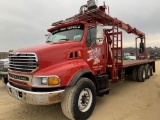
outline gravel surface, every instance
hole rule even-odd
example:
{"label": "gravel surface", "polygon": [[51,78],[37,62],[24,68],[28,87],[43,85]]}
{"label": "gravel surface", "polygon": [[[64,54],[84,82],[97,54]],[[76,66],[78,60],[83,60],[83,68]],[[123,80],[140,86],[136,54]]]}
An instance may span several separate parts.
{"label": "gravel surface", "polygon": [[[149,79],[142,83],[134,81],[131,81],[129,78],[123,82],[118,84],[113,85],[109,95],[102,97],[97,97],[97,101],[94,112],[92,114],[89,119],[90,120],[160,120],[160,61],[156,61],[156,73]],[[39,106],[29,105],[21,102],[9,96],[6,90],[6,86],[3,84],[1,80],[0,81],[0,120],[68,120],[63,114],[61,110],[60,104],[51,105],[47,106]]]}

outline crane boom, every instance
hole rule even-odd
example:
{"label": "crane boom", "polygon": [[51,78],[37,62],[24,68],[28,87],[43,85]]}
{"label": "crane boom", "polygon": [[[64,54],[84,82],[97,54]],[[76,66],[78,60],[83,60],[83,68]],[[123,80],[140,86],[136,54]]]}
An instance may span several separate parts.
{"label": "crane boom", "polygon": [[131,33],[137,35],[139,37],[145,37],[145,34],[139,30],[135,28],[130,26],[130,25],[125,23],[121,21],[116,18],[114,18],[114,23],[118,23],[118,27],[120,27],[120,28],[128,33]]}

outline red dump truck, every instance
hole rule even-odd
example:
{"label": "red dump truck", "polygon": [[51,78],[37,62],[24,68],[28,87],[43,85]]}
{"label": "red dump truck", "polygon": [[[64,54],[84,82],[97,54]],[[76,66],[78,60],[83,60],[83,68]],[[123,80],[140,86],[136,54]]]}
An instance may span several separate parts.
{"label": "red dump truck", "polygon": [[47,30],[50,34],[45,44],[37,46],[16,50],[9,54],[9,62],[8,81],[7,88],[9,95],[19,100],[29,104],[40,105],[46,105],[61,102],[62,112],[70,119],[85,120],[91,115],[96,103],[96,96],[102,96],[108,94],[110,90],[110,83],[116,83],[125,79],[126,76],[132,76],[132,79],[136,81],[143,82],[151,76],[152,76],[155,71],[155,62],[151,60],[123,60],[122,50],[123,46],[122,37],[122,31],[118,31],[121,29],[130,34],[136,34],[136,43],[139,39],[141,44],[137,48],[137,54],[145,54],[145,34],[137,29],[132,27],[128,24],[126,24],[116,18],[112,18],[109,14],[105,12],[107,8],[105,5],[97,7],[94,0],[89,0],[88,3],[80,8],[80,13],[65,20],[59,21],[52,24],[53,27]]}

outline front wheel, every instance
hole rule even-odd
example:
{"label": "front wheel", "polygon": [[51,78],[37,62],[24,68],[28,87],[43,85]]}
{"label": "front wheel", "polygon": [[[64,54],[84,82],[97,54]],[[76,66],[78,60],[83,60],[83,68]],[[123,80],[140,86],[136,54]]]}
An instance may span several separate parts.
{"label": "front wheel", "polygon": [[64,97],[61,103],[62,110],[66,117],[68,117],[70,119],[82,120],[86,120],[92,113],[94,109],[96,101],[96,89],[94,84],[90,79],[86,78],[81,78],[78,82],[74,87],[67,87],[65,93]]}

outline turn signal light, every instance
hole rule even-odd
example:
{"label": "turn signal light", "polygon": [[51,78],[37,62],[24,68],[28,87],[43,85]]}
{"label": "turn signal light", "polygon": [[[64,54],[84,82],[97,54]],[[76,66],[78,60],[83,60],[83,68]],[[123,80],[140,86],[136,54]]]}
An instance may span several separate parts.
{"label": "turn signal light", "polygon": [[81,57],[81,51],[78,51],[78,57]]}
{"label": "turn signal light", "polygon": [[59,85],[60,83],[59,79],[56,77],[49,77],[48,80],[48,85],[51,86]]}

